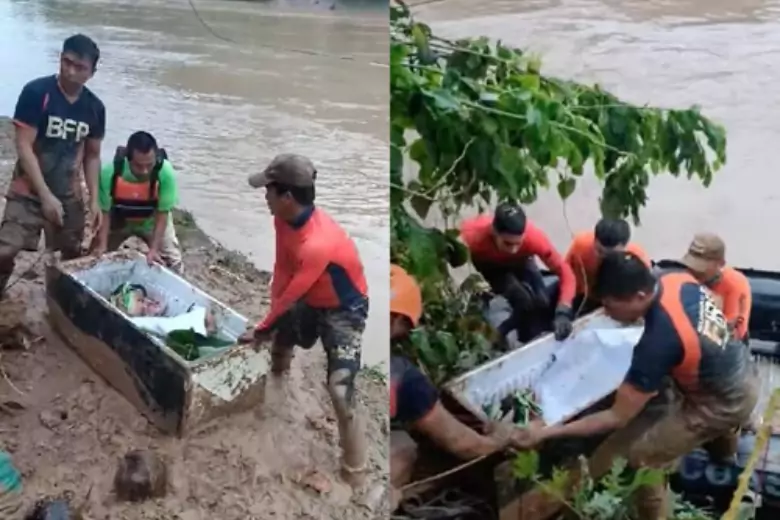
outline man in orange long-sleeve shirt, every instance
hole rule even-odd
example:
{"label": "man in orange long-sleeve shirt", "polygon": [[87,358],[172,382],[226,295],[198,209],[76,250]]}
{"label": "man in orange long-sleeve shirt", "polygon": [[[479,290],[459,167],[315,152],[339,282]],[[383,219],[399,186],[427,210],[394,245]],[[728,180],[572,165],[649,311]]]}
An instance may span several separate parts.
{"label": "man in orange long-sleeve shirt", "polygon": [[590,312],[601,305],[594,293],[595,278],[604,256],[611,251],[626,251],[635,255],[644,262],[646,266],[651,267],[651,262],[648,256],[642,248],[634,242],[630,242],[631,230],[627,221],[620,219],[602,218],[596,225],[593,231],[580,233],[576,235],[566,255],[565,260],[571,267],[576,279],[576,295],[573,307],[575,311],[581,307],[583,313]]}
{"label": "man in orange long-sleeve shirt", "polygon": [[734,336],[741,341],[747,341],[749,323],[752,301],[752,294],[749,282],[743,274],[725,263],[725,244],[721,238],[711,233],[698,233],[694,238],[682,262],[701,284],[706,286],[717,296],[721,303],[724,316],[728,322]]}
{"label": "man in orange long-sleeve shirt", "polygon": [[360,484],[366,469],[366,449],[362,418],[355,411],[354,382],[361,365],[361,343],[368,311],[368,291],[362,263],[353,240],[334,220],[321,209],[314,206],[316,169],[308,158],[294,154],[283,154],[276,157],[262,172],[250,176],[249,183],[252,188],[266,187],[266,201],[273,216],[276,235],[276,254],[271,291],[271,308],[266,317],[239,340],[249,342],[272,338],[272,373],[279,375],[289,371],[295,345],[308,350],[320,339],[327,354],[327,386],[336,415],[343,454],[342,473],[350,483]]}
{"label": "man in orange long-sleeve shirt", "polygon": [[572,301],[574,297],[576,283],[572,270],[554,247],[544,232],[527,219],[521,207],[515,204],[505,203],[498,206],[493,215],[481,215],[463,222],[460,229],[461,240],[468,247],[473,265],[490,285],[493,292],[507,298],[514,310],[513,316],[498,328],[504,336],[513,329],[518,330],[518,341],[527,341],[545,330],[552,310],[548,293],[536,262],[537,256],[553,272],[559,276],[559,292],[557,305],[552,320],[556,339],[561,340],[569,336],[572,331]]}

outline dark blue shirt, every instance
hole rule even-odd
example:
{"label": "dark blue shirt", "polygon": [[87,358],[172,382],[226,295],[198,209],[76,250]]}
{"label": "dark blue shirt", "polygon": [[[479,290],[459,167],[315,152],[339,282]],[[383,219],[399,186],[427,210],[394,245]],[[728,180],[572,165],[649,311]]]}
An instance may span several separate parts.
{"label": "dark blue shirt", "polygon": [[[696,283],[664,284],[665,275],[660,278],[657,296],[645,317],[644,332],[634,350],[632,363],[625,380],[641,391],[649,393],[659,391],[664,379],[672,375],[676,368],[681,367],[686,354],[686,348],[694,348],[689,357],[698,358],[698,362],[687,368],[680,368],[675,378],[683,391],[700,391],[710,395],[724,395],[740,389],[749,365],[749,353],[744,344],[731,337],[725,319],[706,288]],[[686,346],[677,323],[683,323],[692,327],[698,340],[695,345]],[[676,308],[682,310],[683,316],[674,316],[675,307],[664,305],[664,291],[677,291],[674,297],[681,304]]]}
{"label": "dark blue shirt", "polygon": [[[46,184],[55,196],[62,197],[70,194],[74,185],[72,176],[81,169],[76,163],[84,139],[103,139],[105,131],[105,107],[99,98],[84,86],[77,100],[72,102],[67,99],[59,87],[56,76],[52,75],[32,80],[23,88],[16,105],[14,116],[15,122],[37,129],[37,135],[34,148]],[[23,173],[21,165],[17,164],[14,174],[17,178]]]}
{"label": "dark blue shirt", "polygon": [[407,359],[401,356],[393,355],[391,359],[391,420],[405,424],[412,424],[423,418],[431,411],[438,401],[438,393],[436,389],[420,370]]}

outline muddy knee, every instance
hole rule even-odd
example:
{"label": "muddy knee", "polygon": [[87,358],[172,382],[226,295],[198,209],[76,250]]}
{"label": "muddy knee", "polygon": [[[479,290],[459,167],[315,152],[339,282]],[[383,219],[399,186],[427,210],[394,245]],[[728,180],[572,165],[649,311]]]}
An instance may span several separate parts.
{"label": "muddy knee", "polygon": [[351,417],[354,406],[354,390],[355,372],[347,368],[340,368],[329,374],[327,388],[337,413],[341,413],[346,418]]}

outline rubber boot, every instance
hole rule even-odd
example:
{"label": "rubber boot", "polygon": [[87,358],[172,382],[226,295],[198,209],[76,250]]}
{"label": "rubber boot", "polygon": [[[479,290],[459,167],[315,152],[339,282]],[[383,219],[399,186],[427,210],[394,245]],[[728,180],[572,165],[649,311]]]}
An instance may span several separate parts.
{"label": "rubber boot", "polygon": [[339,433],[339,444],[342,450],[341,470],[342,478],[354,488],[360,488],[365,482],[367,467],[367,448],[365,434],[365,427],[363,418],[358,412],[354,400],[348,398],[348,388],[346,383],[351,376],[349,370],[342,369],[336,371],[329,376],[328,388],[337,421]]}

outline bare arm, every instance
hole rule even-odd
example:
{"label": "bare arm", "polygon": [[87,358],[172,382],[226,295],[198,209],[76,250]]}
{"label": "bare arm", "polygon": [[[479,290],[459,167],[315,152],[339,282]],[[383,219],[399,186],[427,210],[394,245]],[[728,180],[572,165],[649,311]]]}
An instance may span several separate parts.
{"label": "bare arm", "polygon": [[412,424],[414,428],[427,436],[443,449],[461,458],[466,460],[493,453],[502,448],[490,437],[481,435],[461,422],[446,410],[441,403],[437,402],[433,409],[421,419]]}
{"label": "bare arm", "polygon": [[83,165],[85,175],[85,179],[89,193],[90,208],[97,205],[99,186],[98,185],[101,166],[101,149],[102,139],[92,138],[88,138],[85,142]]}
{"label": "bare arm", "polygon": [[15,130],[15,138],[16,150],[23,170],[30,183],[35,191],[41,199],[52,194],[44,180],[37,157],[34,151],[34,144],[37,134],[37,129],[16,121]]}
{"label": "bare arm", "polygon": [[111,225],[111,213],[103,211],[102,214],[101,224],[98,233],[98,241],[97,246],[100,251],[103,252],[107,249]]}
{"label": "bare arm", "polygon": [[155,215],[154,225],[151,240],[149,246],[149,250],[158,251],[167,227],[170,213],[158,211]]}

